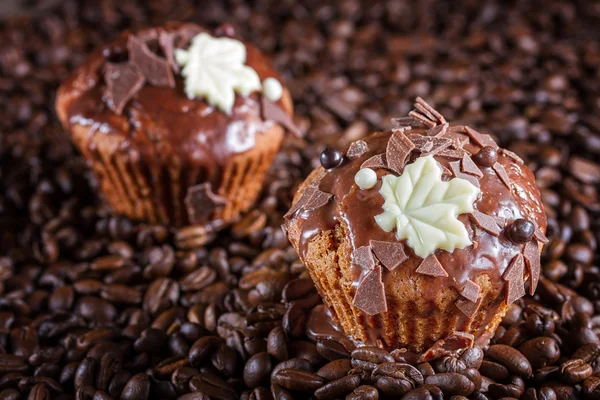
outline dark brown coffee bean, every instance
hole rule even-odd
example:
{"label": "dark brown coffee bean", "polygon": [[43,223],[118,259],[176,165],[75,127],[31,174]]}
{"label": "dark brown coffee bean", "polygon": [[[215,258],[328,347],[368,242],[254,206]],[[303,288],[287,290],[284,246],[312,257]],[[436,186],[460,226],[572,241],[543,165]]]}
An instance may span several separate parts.
{"label": "dark brown coffee bean", "polygon": [[246,363],[243,374],[244,381],[249,388],[254,388],[268,383],[272,368],[272,362],[269,354],[265,352],[256,354],[249,359]]}
{"label": "dark brown coffee bean", "polygon": [[409,364],[393,362],[387,362],[379,365],[372,371],[372,376],[375,380],[379,376],[384,376],[396,378],[411,381],[414,387],[424,384],[424,378],[418,369]]}
{"label": "dark brown coffee bean", "polygon": [[557,396],[553,389],[547,387],[543,387],[539,389],[531,388],[527,389],[523,397],[526,400],[557,400]]}
{"label": "dark brown coffee bean", "polygon": [[525,386],[524,382],[521,378],[517,376],[513,376],[506,384],[496,384],[496,383],[488,385],[488,393],[494,398],[520,398],[523,393]]}
{"label": "dark brown coffee bean", "polygon": [[495,362],[484,360],[481,365],[480,370],[481,374],[494,380],[499,381],[506,379],[510,374],[507,368],[500,364]]}
{"label": "dark brown coffee bean", "polygon": [[197,368],[201,366],[204,359],[208,356],[222,343],[222,339],[215,336],[206,336],[197,340],[192,346],[189,353],[188,358],[189,361],[192,366]]}
{"label": "dark brown coffee bean", "polygon": [[383,394],[388,397],[399,397],[403,396],[408,393],[414,388],[413,384],[409,381],[404,379],[400,379],[391,377],[382,376],[377,379],[375,384],[378,390]]}
{"label": "dark brown coffee bean", "polygon": [[1,398],[5,400],[19,400],[22,398],[20,392],[15,389],[6,389],[1,391],[0,392],[0,398]]}
{"label": "dark brown coffee bean", "polygon": [[359,348],[358,348],[351,353],[352,358],[358,360],[370,362],[376,364],[387,362],[394,362],[394,358],[386,351],[377,347],[371,346],[364,346]]}
{"label": "dark brown coffee bean", "polygon": [[379,400],[379,392],[375,387],[367,385],[362,385],[355,389],[352,393],[347,395],[345,399],[348,400]]}
{"label": "dark brown coffee bean", "polygon": [[313,373],[297,369],[288,368],[280,370],[273,375],[272,380],[276,383],[287,389],[295,391],[313,392],[324,384],[323,378]]}
{"label": "dark brown coffee bean", "polygon": [[227,377],[232,377],[235,375],[238,365],[238,356],[236,352],[228,346],[223,343],[212,355],[211,359],[213,367],[221,374]]}
{"label": "dark brown coffee bean", "polygon": [[352,365],[350,359],[338,359],[328,363],[319,369],[316,374],[322,377],[327,382],[339,379],[347,375],[352,368]]}
{"label": "dark brown coffee bean", "polygon": [[208,375],[202,375],[191,378],[189,386],[191,390],[194,391],[201,392],[207,395],[212,399],[214,398],[218,400],[235,400],[239,397],[233,389],[224,381],[216,377]]}
{"label": "dark brown coffee bean", "polygon": [[475,385],[465,376],[455,373],[440,373],[426,378],[424,383],[439,387],[445,394],[454,395],[458,395],[469,396],[475,389]]}
{"label": "dark brown coffee bean", "polygon": [[335,380],[325,384],[314,392],[315,398],[319,400],[332,400],[340,397],[352,391],[357,388],[360,384],[360,377],[356,376],[347,376],[342,378]]}
{"label": "dark brown coffee bean", "polygon": [[74,387],[77,389],[83,386],[90,385],[94,382],[95,368],[95,360],[91,358],[85,358],[79,365],[75,373],[74,378]]}
{"label": "dark brown coffee bean", "polygon": [[591,366],[580,359],[572,359],[562,363],[560,367],[562,378],[566,383],[573,384],[579,383],[587,378],[592,375],[593,371]]}
{"label": "dark brown coffee bean", "polygon": [[318,352],[315,344],[308,341],[299,340],[290,342],[290,347],[292,350],[292,355],[296,358],[303,358],[309,361],[312,365],[317,366],[323,364],[325,361],[321,355]]}
{"label": "dark brown coffee bean", "polygon": [[[289,357],[288,340],[283,328],[279,327],[274,327],[271,331],[268,336],[267,341],[267,352],[276,359],[280,361],[287,360]],[[318,349],[318,343],[317,345],[317,351]]]}
{"label": "dark brown coffee bean", "polygon": [[497,361],[514,373],[524,377],[529,377],[532,373],[531,365],[525,356],[515,349],[505,345],[492,345],[487,352],[487,356]]}
{"label": "dark brown coffee bean", "polygon": [[286,333],[292,337],[301,337],[304,333],[306,321],[306,314],[302,308],[296,303],[292,303],[284,315],[282,321],[283,327]]}
{"label": "dark brown coffee bean", "polygon": [[149,398],[150,394],[151,383],[148,376],[144,373],[140,373],[135,375],[129,379],[122,392],[121,397],[122,400],[144,400]]}
{"label": "dark brown coffee bean", "polygon": [[27,399],[30,400],[49,400],[52,398],[51,397],[50,393],[46,387],[43,383],[37,383],[31,390],[29,394]]}
{"label": "dark brown coffee bean", "polygon": [[192,392],[194,393],[189,393],[182,395],[177,398],[179,400],[210,400],[209,396],[203,393],[199,392]]}
{"label": "dark brown coffee bean", "polygon": [[560,348],[554,339],[547,337],[538,337],[525,342],[519,346],[519,350],[529,361],[533,369],[537,369],[552,365],[557,361],[560,356]]}
{"label": "dark brown coffee bean", "polygon": [[134,348],[137,352],[142,353],[159,354],[164,351],[168,340],[168,336],[164,331],[157,329],[151,328],[143,331],[138,339],[134,343]]}

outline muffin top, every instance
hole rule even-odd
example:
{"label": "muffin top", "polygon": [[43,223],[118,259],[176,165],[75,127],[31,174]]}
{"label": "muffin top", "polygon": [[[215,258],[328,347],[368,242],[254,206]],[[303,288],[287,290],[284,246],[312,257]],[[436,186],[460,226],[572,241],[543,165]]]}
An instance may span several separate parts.
{"label": "muffin top", "polygon": [[253,45],[236,39],[232,27],[224,26],[212,33],[198,25],[186,23],[169,23],[165,26],[145,29],[137,33],[125,32],[118,38],[93,52],[86,62],[74,71],[59,90],[58,112],[63,124],[89,126],[93,133],[127,135],[124,145],[148,158],[158,153],[190,165],[209,168],[224,165],[230,156],[253,148],[261,133],[267,130],[271,124],[277,123],[298,134],[291,120],[292,106],[288,91],[266,57]]}
{"label": "muffin top", "polygon": [[397,127],[390,132],[380,132],[351,144],[342,158],[334,152],[323,152],[321,161],[328,169],[320,167],[313,172],[299,190],[292,208],[286,215],[286,226],[301,232],[296,246],[302,258],[306,259],[308,244],[321,232],[338,229],[349,239],[352,249],[353,286],[357,289],[352,304],[370,315],[387,311],[383,281],[397,268],[409,268],[416,273],[432,277],[428,292],[422,295],[427,300],[433,300],[441,288],[454,287],[463,297],[455,304],[467,315],[475,311],[480,299],[475,277],[486,273],[499,294],[504,289],[509,304],[525,294],[524,282],[530,277],[530,293],[535,292],[540,270],[540,247],[545,241],[546,218],[532,172],[516,154],[499,147],[492,137],[463,125],[450,124],[435,110],[419,98],[411,117],[395,120]]}

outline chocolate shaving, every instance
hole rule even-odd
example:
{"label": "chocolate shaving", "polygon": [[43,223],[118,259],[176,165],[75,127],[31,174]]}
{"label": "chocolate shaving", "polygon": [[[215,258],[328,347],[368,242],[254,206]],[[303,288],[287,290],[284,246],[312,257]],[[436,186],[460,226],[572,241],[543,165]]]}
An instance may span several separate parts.
{"label": "chocolate shaving", "polygon": [[472,280],[468,279],[462,289],[461,295],[470,301],[474,303],[476,303],[479,296],[480,289],[479,285],[473,282]]}
{"label": "chocolate shaving", "polygon": [[385,154],[380,154],[373,156],[368,159],[361,164],[361,168],[382,169],[388,169],[387,164],[385,156]]}
{"label": "chocolate shaving", "polygon": [[391,242],[371,240],[370,245],[373,252],[382,265],[386,267],[390,271],[395,269],[408,259],[408,257],[405,252],[403,244],[398,242]]}
{"label": "chocolate shaving", "polygon": [[409,138],[415,146],[415,148],[421,152],[421,156],[434,155],[447,148],[451,145],[452,142],[451,139],[431,136],[418,135],[414,134],[409,136]]}
{"label": "chocolate shaving", "polygon": [[150,50],[146,43],[139,40],[131,34],[128,39],[129,62],[138,68],[149,83],[155,86],[162,87],[175,87],[175,82],[172,70],[167,60],[159,57]]}
{"label": "chocolate shaving", "polygon": [[415,146],[401,130],[397,130],[392,135],[388,141],[385,155],[386,157],[387,167],[398,174],[402,173],[407,160]]}
{"label": "chocolate shaving", "polygon": [[352,263],[362,268],[362,269],[373,270],[376,265],[375,259],[371,250],[370,246],[362,246],[355,249],[352,253]]}
{"label": "chocolate shaving", "polygon": [[175,33],[171,32],[167,32],[163,30],[159,34],[159,44],[164,54],[169,65],[175,73],[179,73],[179,68],[175,60],[174,54],[175,44],[174,46],[175,38]]}
{"label": "chocolate shaving", "polygon": [[467,136],[463,135],[458,135],[460,136],[456,136],[452,137],[452,143],[451,148],[454,149],[462,149],[466,152],[468,153],[467,151],[463,149],[464,146],[469,143],[469,139]]}
{"label": "chocolate shaving", "polygon": [[364,277],[359,284],[353,299],[353,305],[369,315],[375,315],[387,311],[387,302],[386,302],[384,286],[382,280],[382,268],[378,266]]}
{"label": "chocolate shaving", "polygon": [[277,104],[267,99],[266,96],[261,96],[261,106],[262,116],[264,120],[271,120],[278,123],[298,138],[302,138],[302,133],[294,123],[290,116]]}
{"label": "chocolate shaving", "polygon": [[513,259],[503,275],[503,279],[507,282],[506,298],[507,304],[508,306],[518,299],[525,295],[523,276],[524,272],[524,264],[523,257],[519,252]]}
{"label": "chocolate shaving", "polygon": [[457,356],[461,350],[472,347],[474,342],[474,335],[464,332],[458,331],[451,334],[447,337],[439,340],[432,346],[421,354],[421,355],[417,361],[419,363],[427,362],[449,355]]}
{"label": "chocolate shaving", "polygon": [[421,97],[417,97],[415,107],[428,115],[430,115],[434,117],[432,119],[441,124],[447,123],[446,122],[446,121],[442,114],[440,113],[436,110],[429,104],[423,99]]}
{"label": "chocolate shaving", "polygon": [[469,174],[479,177],[483,177],[483,173],[482,172],[475,163],[472,159],[472,158],[465,154],[462,159],[461,170],[466,173]]}
{"label": "chocolate shaving", "polygon": [[463,156],[468,153],[465,150],[461,149],[456,149],[446,148],[436,154],[437,156],[442,157],[453,159],[462,159]]}
{"label": "chocolate shaving", "polygon": [[509,177],[504,167],[498,162],[496,162],[492,167],[500,179],[507,188],[511,189],[511,182]]}
{"label": "chocolate shaving", "polygon": [[312,211],[321,207],[327,204],[331,199],[334,195],[322,191],[317,188],[315,188],[312,196],[309,200],[304,206],[304,211]]}
{"label": "chocolate shaving", "polygon": [[349,159],[355,159],[360,157],[365,154],[368,150],[368,144],[363,140],[358,140],[351,143],[346,153],[346,157]]}
{"label": "chocolate shaving", "polygon": [[214,211],[224,207],[227,202],[224,198],[212,192],[211,184],[206,182],[189,188],[188,188],[185,199],[186,206],[190,222],[193,224],[199,224],[207,222]]}
{"label": "chocolate shaving", "polygon": [[465,134],[467,133],[465,125],[451,125],[448,130],[453,133],[461,133]]}
{"label": "chocolate shaving", "polygon": [[449,276],[435,255],[431,255],[424,259],[423,259],[416,271],[416,272],[421,274],[426,275],[437,277],[445,277]]}
{"label": "chocolate shaving", "polygon": [[460,311],[466,316],[470,318],[476,313],[480,305],[481,305],[482,300],[481,298],[474,302],[473,302],[469,300],[462,299],[458,299],[455,303],[455,304]]}
{"label": "chocolate shaving", "polygon": [[416,128],[419,129],[423,128],[427,128],[428,126],[422,123],[422,122],[411,117],[403,117],[399,118],[393,118],[391,119],[392,123],[392,126],[396,129]]}
{"label": "chocolate shaving", "polygon": [[475,143],[482,147],[489,146],[498,149],[499,147],[493,138],[489,135],[480,133],[469,127],[465,125],[465,133],[468,134]]}
{"label": "chocolate shaving", "polygon": [[534,237],[540,242],[544,244],[546,244],[550,241],[549,240],[543,232],[537,227],[534,233]]}
{"label": "chocolate shaving", "polygon": [[507,157],[511,159],[519,164],[524,164],[524,161],[515,153],[509,150],[505,149],[500,149],[500,152]]}
{"label": "chocolate shaving", "polygon": [[444,124],[437,125],[434,127],[425,132],[426,137],[427,136],[436,137],[441,137],[445,135],[448,129],[449,125],[448,123],[444,123]]}
{"label": "chocolate shaving", "polygon": [[128,101],[141,89],[144,84],[144,77],[138,69],[129,63],[118,63],[120,64],[107,63],[105,66],[104,77],[106,84],[106,88],[104,94],[106,96],[108,105],[116,114],[121,115],[124,108]]}
{"label": "chocolate shaving", "polygon": [[523,254],[528,268],[531,279],[530,284],[529,290],[530,296],[534,294],[538,284],[541,269],[540,260],[540,252],[539,247],[537,241],[531,241],[526,243]]}
{"label": "chocolate shaving", "polygon": [[417,110],[412,110],[414,111],[409,112],[409,116],[419,121],[424,125],[430,128],[436,126],[436,122],[431,120]]}
{"label": "chocolate shaving", "polygon": [[305,190],[302,194],[300,198],[284,216],[284,218],[288,218],[294,215],[297,211],[301,209],[309,202],[316,190],[318,190],[318,185],[312,185],[316,182],[312,182]]}
{"label": "chocolate shaving", "polygon": [[175,39],[174,44],[176,48],[182,48],[186,47],[193,38],[200,33],[206,31],[198,25],[191,23],[186,23],[179,28],[175,33]]}
{"label": "chocolate shaving", "polygon": [[496,218],[492,216],[483,213],[475,209],[470,215],[474,221],[477,225],[479,227],[490,234],[494,236],[499,236],[502,230],[501,229]]}
{"label": "chocolate shaving", "polygon": [[472,175],[463,173],[460,168],[460,161],[450,162],[449,164],[453,173],[455,177],[462,179],[464,179],[468,181],[478,188],[480,187],[479,180],[478,178]]}

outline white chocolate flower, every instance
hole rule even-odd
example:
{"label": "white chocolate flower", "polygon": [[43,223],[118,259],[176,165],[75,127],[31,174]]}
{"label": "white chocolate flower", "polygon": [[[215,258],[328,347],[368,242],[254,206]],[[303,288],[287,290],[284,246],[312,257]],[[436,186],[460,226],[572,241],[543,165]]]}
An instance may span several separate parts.
{"label": "white chocolate flower", "polygon": [[200,33],[192,39],[190,47],[186,50],[177,49],[175,54],[177,63],[182,67],[182,74],[185,79],[185,92],[189,99],[200,97],[205,99],[210,104],[217,107],[226,113],[230,115],[235,99],[235,93],[245,97],[252,92],[261,90],[260,78],[254,69],[244,64],[246,60],[246,46],[240,41],[229,38],[216,38],[206,33]]}
{"label": "white chocolate flower", "polygon": [[383,183],[379,193],[384,197],[383,213],[375,217],[377,224],[384,230],[389,232],[395,229],[398,240],[407,239],[407,243],[419,257],[424,258],[434,253],[437,248],[451,252],[456,248],[463,248],[472,244],[465,226],[458,218],[459,214],[472,212],[474,203],[481,191],[467,180],[456,178],[446,182],[441,180],[442,170],[432,156],[417,158],[419,159],[405,167],[403,173],[398,177],[390,174],[383,177]]}

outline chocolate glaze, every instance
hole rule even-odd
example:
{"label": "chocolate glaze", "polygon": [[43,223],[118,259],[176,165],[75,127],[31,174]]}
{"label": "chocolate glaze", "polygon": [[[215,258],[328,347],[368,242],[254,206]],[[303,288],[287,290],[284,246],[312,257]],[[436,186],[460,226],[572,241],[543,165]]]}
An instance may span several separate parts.
{"label": "chocolate glaze", "polygon": [[[354,177],[363,162],[373,156],[385,152],[391,132],[381,132],[364,139],[368,145],[368,151],[357,158],[350,160],[346,158],[340,166],[329,171],[319,168],[308,180],[319,181],[319,189],[335,196],[326,206],[309,212],[302,210],[296,213],[288,222],[297,221],[302,235],[297,249],[301,258],[306,259],[308,245],[318,233],[334,229],[339,224],[343,225],[353,248],[368,245],[370,240],[397,241],[394,231],[387,233],[376,224],[374,217],[382,212],[383,198],[379,193],[381,181],[371,190],[360,190],[354,182]],[[434,253],[447,272],[449,277],[433,277],[427,291],[423,293],[423,299],[431,302],[437,297],[440,288],[453,287],[459,292],[469,279],[473,281],[481,274],[488,274],[495,292],[499,294],[505,290],[505,283],[502,276],[514,256],[523,251],[523,246],[511,242],[503,232],[497,237],[486,232],[475,225],[467,214],[458,217],[465,225],[473,244],[463,249],[456,249],[451,253],[439,249]],[[507,224],[518,218],[528,219],[545,232],[546,219],[533,175],[529,168],[500,153],[497,161],[505,168],[512,183],[512,190],[506,186],[491,167],[480,167],[483,176],[479,179],[481,194],[473,207],[480,212],[505,219]],[[463,149],[475,155],[481,147],[456,130],[449,130],[445,136],[466,141]],[[417,269],[422,259],[414,254],[410,247],[404,246],[409,259],[398,268],[408,268],[413,271]],[[353,288],[357,287],[366,272],[354,264],[353,269]],[[369,323],[366,317],[370,337],[377,339],[378,323]],[[435,156],[436,161],[444,167],[450,169],[449,163],[457,160]],[[506,300],[500,294],[491,308],[496,310]],[[483,329],[475,335],[482,341],[490,339]],[[383,280],[387,287],[392,272],[383,271]],[[380,168],[377,172],[379,178],[393,172]],[[424,134],[424,129],[413,129],[406,134]],[[420,154],[414,151],[407,163],[413,162]],[[490,322],[494,313],[490,311],[489,318],[482,326]],[[451,179],[452,175],[443,175],[442,179]]]}
{"label": "chocolate glaze", "polygon": [[[273,121],[266,121],[261,117],[260,96],[257,92],[247,97],[237,96],[232,112],[228,115],[199,98],[189,100],[184,92],[184,82],[181,74],[175,74],[176,88],[152,86],[147,82],[127,104],[121,116],[114,113],[107,105],[103,95],[106,85],[103,78],[103,69],[106,62],[121,62],[127,60],[127,37],[133,33],[126,32],[114,41],[94,51],[84,64],[74,71],[61,87],[59,95],[69,99],[64,110],[60,110],[63,124],[68,128],[75,124],[90,127],[90,138],[89,145],[93,146],[92,136],[97,134],[125,136],[124,149],[131,148],[145,160],[150,161],[157,157],[168,160],[173,159],[182,164],[206,169],[206,178],[210,181],[219,175],[219,170],[231,156],[251,149],[260,133],[266,131]],[[282,82],[264,55],[253,45],[245,42],[247,53],[246,63],[256,71],[261,81],[272,76]],[[170,23],[160,28],[150,28],[137,33],[137,37],[157,38],[159,29],[169,32],[174,32],[184,25],[180,23]],[[291,108],[279,99],[278,104],[291,115]],[[199,31],[204,28],[195,26]]]}

